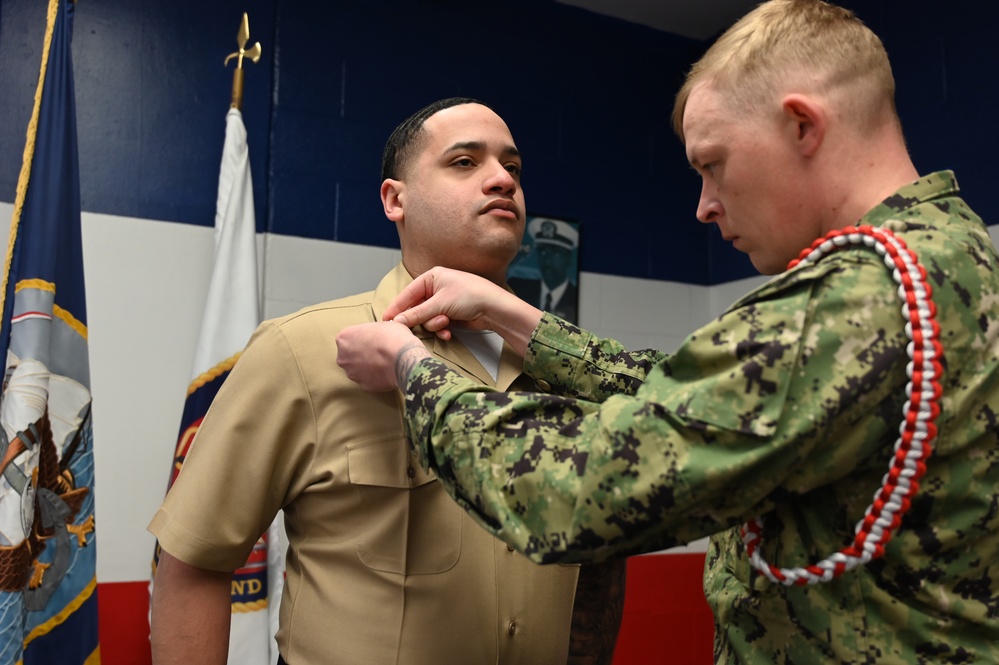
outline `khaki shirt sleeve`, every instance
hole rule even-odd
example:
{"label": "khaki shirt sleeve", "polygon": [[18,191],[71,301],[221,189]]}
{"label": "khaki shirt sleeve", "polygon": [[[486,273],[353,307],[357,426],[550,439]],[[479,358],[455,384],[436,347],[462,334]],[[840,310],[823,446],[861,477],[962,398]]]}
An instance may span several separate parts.
{"label": "khaki shirt sleeve", "polygon": [[179,475],[149,527],[167,552],[191,565],[218,571],[234,570],[243,565],[260,535],[266,530],[286,500],[284,488],[299,492],[315,455],[316,419],[300,368],[279,326],[267,321],[258,328],[217,395],[198,432]]}

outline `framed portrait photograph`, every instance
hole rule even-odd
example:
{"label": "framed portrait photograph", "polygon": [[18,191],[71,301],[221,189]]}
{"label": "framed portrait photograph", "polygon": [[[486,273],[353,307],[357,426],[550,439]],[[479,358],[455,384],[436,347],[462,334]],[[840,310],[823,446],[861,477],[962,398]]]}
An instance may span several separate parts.
{"label": "framed portrait photograph", "polygon": [[579,223],[575,221],[539,216],[527,216],[526,230],[521,248],[508,270],[508,284],[519,297],[539,308],[552,313],[572,323],[578,323],[578,260],[580,233]]}

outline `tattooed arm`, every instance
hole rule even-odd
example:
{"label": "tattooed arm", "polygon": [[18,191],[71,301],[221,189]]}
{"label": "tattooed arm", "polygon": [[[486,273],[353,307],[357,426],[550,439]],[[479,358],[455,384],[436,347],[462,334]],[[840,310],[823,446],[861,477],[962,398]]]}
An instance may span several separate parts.
{"label": "tattooed arm", "polygon": [[406,385],[407,378],[414,365],[422,359],[431,357],[424,345],[419,342],[410,342],[397,351],[395,366],[396,387]]}
{"label": "tattooed arm", "polygon": [[583,564],[580,570],[573,610],[568,665],[611,665],[624,605],[627,559],[622,558],[599,563]]}

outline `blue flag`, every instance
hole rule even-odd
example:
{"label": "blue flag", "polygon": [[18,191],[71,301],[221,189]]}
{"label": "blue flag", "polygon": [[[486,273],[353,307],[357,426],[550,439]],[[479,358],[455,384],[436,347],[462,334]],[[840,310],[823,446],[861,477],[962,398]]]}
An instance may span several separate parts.
{"label": "blue flag", "polygon": [[0,665],[19,663],[72,665],[99,663],[93,482],[94,474],[90,384],[81,231],[79,175],[71,45],[74,4],[68,0],[50,0],[40,75],[19,178],[4,273],[1,342],[7,354],[0,408],[0,622]]}

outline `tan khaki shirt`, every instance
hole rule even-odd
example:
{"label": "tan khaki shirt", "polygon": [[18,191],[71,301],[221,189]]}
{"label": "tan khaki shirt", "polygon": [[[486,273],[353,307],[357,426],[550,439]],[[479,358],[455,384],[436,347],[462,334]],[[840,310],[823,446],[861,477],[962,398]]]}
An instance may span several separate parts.
{"label": "tan khaki shirt", "polygon": [[[336,663],[364,665],[395,664],[474,665],[492,663],[565,664],[578,567],[535,565],[483,530],[448,497],[436,479],[416,465],[404,436],[399,393],[363,393],[336,365],[335,335],[347,325],[378,320],[391,299],[412,280],[400,263],[372,292],[316,305],[260,326],[214,401],[177,480],[149,527],[166,551],[192,565],[226,572],[242,566],[259,536],[283,508],[289,543],[286,579],[277,638],[282,655],[292,665]],[[496,383],[465,346],[422,334],[433,354],[469,378],[502,389],[510,388],[520,375],[520,361],[505,347]]]}

